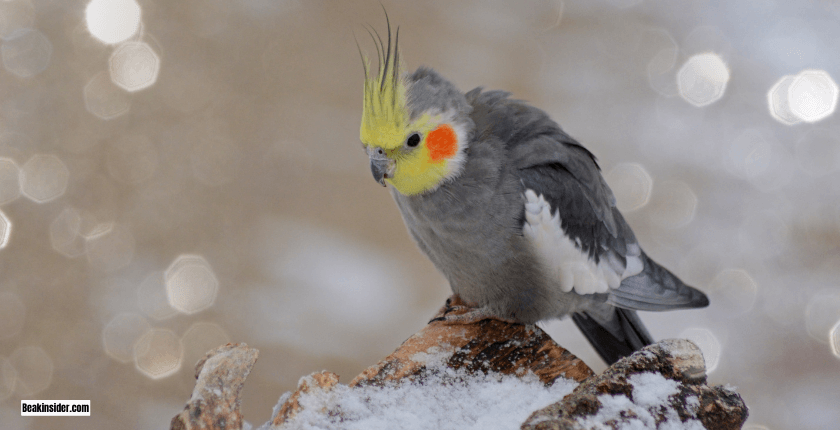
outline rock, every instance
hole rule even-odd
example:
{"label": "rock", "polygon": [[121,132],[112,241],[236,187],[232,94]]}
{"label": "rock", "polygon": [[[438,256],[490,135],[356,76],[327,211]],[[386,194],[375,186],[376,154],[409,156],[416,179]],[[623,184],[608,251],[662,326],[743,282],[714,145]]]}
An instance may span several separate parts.
{"label": "rock", "polygon": [[[743,399],[729,387],[706,385],[705,365],[699,348],[689,341],[678,339],[665,340],[647,347],[619,361],[597,376],[579,359],[557,344],[538,327],[490,319],[461,324],[434,321],[408,339],[386,358],[362,372],[347,385],[340,384],[338,375],[325,371],[302,377],[295,392],[284,393],[270,420],[261,429],[291,429],[309,425],[315,428],[349,428],[371,422],[399,429],[401,420],[410,419],[430,428],[461,428],[474,426],[480,422],[485,426],[510,428],[525,420],[520,428],[529,430],[635,428],[739,429],[747,419],[748,411]],[[229,344],[210,351],[196,366],[196,385],[191,398],[182,412],[172,419],[171,429],[241,429],[244,423],[239,408],[239,395],[245,380],[256,360],[258,352],[244,344]],[[449,302],[441,312],[458,314],[470,310],[456,303]],[[526,420],[530,411],[555,399],[559,401],[532,413]]]}
{"label": "rock", "polygon": [[[579,382],[594,375],[591,369],[575,356],[555,343],[550,337],[537,327],[494,320],[483,320],[468,324],[448,324],[438,321],[432,322],[419,332],[409,338],[392,353],[375,365],[368,368],[346,385],[338,384],[338,375],[324,371],[301,378],[296,391],[284,394],[274,412],[272,420],[260,428],[275,429],[296,428],[304,423],[317,427],[317,423],[330,426],[338,422],[350,423],[359,413],[351,413],[349,418],[340,404],[356,404],[368,395],[375,396],[379,388],[387,386],[393,388],[408,383],[415,384],[414,390],[431,392],[450,376],[441,376],[448,370],[456,370],[457,375],[501,374],[519,377],[532,372],[530,378],[544,386],[550,386],[560,377]],[[470,383],[471,379],[463,379],[460,383]],[[318,412],[313,419],[312,411]],[[302,406],[305,398],[307,407]],[[306,411],[306,417],[299,417]],[[500,396],[499,402],[505,402]]]}
{"label": "rock", "polygon": [[184,410],[171,420],[171,430],[224,429],[237,430],[243,428],[243,420],[240,410],[240,393],[246,379],[258,357],[258,351],[243,344],[234,344],[230,343],[208,352],[196,365],[196,383],[191,397]]}
{"label": "rock", "polygon": [[270,423],[273,426],[280,426],[295,417],[302,409],[299,400],[302,395],[312,394],[315,391],[329,391],[338,384],[339,378],[337,374],[327,371],[323,371],[301,378],[298,384],[297,390],[281,400],[280,407],[275,410],[273,417]]}
{"label": "rock", "polygon": [[722,386],[710,387],[706,385],[705,365],[699,348],[690,341],[681,339],[670,339],[649,346],[617,362],[602,374],[584,381],[575,390],[560,401],[533,413],[522,426],[523,430],[611,428],[616,429],[629,424],[640,424],[645,428],[658,428],[665,424],[687,428],[727,429],[739,429],[747,419],[748,410],[742,398],[735,392]]}
{"label": "rock", "polygon": [[[423,329],[409,338],[391,354],[375,365],[368,368],[350,382],[350,386],[374,384],[379,385],[386,381],[400,380],[405,378],[412,379],[422,374],[429,360],[445,360],[448,367],[455,369],[465,368],[469,372],[492,372],[521,375],[529,371],[537,375],[544,384],[549,385],[560,376],[580,382],[594,374],[588,366],[575,356],[557,344],[539,328],[533,325],[515,324],[492,319],[486,319],[475,323],[465,324],[450,324],[440,321],[432,321]],[[466,312],[467,308],[460,308],[454,314]]]}

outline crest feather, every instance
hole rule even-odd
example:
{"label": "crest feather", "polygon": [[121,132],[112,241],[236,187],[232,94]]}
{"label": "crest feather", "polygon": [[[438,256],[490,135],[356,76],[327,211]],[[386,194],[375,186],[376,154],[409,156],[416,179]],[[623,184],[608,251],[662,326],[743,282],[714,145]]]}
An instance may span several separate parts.
{"label": "crest feather", "polygon": [[377,50],[378,64],[379,68],[376,76],[371,76],[369,60],[359,49],[363,64],[365,77],[364,82],[363,112],[360,133],[360,138],[364,144],[388,149],[392,149],[400,146],[407,130],[408,116],[406,106],[406,85],[402,76],[402,67],[399,54],[399,27],[397,27],[394,43],[392,48],[390,23],[386,12],[387,32],[387,47],[376,30],[372,28],[366,29],[373,40]]}

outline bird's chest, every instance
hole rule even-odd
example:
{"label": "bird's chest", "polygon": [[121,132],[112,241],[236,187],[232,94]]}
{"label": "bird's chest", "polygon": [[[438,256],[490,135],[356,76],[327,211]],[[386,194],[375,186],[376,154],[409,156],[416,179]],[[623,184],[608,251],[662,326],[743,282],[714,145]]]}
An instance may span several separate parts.
{"label": "bird's chest", "polygon": [[395,192],[394,197],[400,209],[408,229],[420,248],[451,281],[466,283],[486,282],[485,278],[492,277],[496,269],[521,253],[521,223],[522,203],[505,199],[521,199],[520,193],[501,193],[497,190],[485,189],[462,190],[457,187],[449,188],[442,187],[433,193],[419,196],[404,196]]}
{"label": "bird's chest", "polygon": [[474,196],[466,200],[457,196],[446,194],[449,190],[438,189],[434,195],[412,196],[405,196],[395,193],[395,199],[409,230],[416,239],[423,242],[420,246],[425,246],[438,253],[459,252],[476,245],[487,239],[481,230],[481,226],[492,222],[494,217],[487,210],[488,201]]}

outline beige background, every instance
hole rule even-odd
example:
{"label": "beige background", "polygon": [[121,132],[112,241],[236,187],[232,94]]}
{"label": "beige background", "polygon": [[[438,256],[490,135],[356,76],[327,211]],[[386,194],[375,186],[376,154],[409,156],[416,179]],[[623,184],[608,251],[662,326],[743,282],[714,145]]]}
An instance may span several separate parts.
{"label": "beige background", "polygon": [[[448,294],[446,282],[411,242],[388,192],[374,182],[358,140],[363,74],[352,32],[369,54],[375,53],[362,25],[385,29],[379,2],[239,0],[141,1],[143,33],[133,39],[145,41],[160,56],[160,76],[151,88],[120,96],[131,106],[126,114],[104,121],[86,110],[84,87],[107,68],[113,48],[94,40],[85,29],[84,1],[33,0],[31,26],[45,35],[53,48],[46,69],[25,79],[0,69],[0,154],[23,166],[34,154],[55,154],[69,173],[65,194],[41,205],[23,196],[0,207],[13,226],[9,243],[0,253],[0,416],[3,428],[164,428],[192,392],[193,363],[209,345],[231,339],[260,349],[260,357],[244,391],[244,416],[257,426],[267,420],[278,397],[305,374],[323,369],[336,371],[345,383],[420,328]],[[832,2],[731,1],[720,7],[713,2],[531,0],[518,2],[385,1],[393,25],[398,23],[406,66],[431,65],[465,91],[479,85],[507,90],[545,110],[598,157],[625,210],[626,216],[646,252],[688,282],[708,292],[713,304],[706,310],[642,315],[656,338],[692,335],[717,362],[709,382],[735,385],[751,407],[750,423],[770,428],[824,429],[839,422],[840,361],[828,344],[828,329],[840,319],[840,147],[838,114],[815,124],[782,125],[769,115],[766,93],[779,78],[809,68],[823,69],[840,80],[836,41],[840,39],[840,9]],[[154,293],[162,294],[160,275],[182,254],[203,256],[219,287],[211,308],[189,315],[154,306]],[[727,63],[732,77],[721,100],[699,109],[676,95],[676,72],[693,54],[712,51]],[[155,381],[136,369],[130,341],[120,354],[104,348],[152,329],[165,329],[183,348],[182,366],[175,374]],[[91,399],[93,412],[90,418],[21,418],[17,409],[21,399]],[[80,239],[73,259],[55,250],[50,228],[68,207],[90,239]],[[570,322],[546,324],[556,340],[599,370],[604,367]],[[642,166],[652,180],[650,199],[633,183],[625,162]],[[115,317],[128,324],[109,335]],[[96,225],[108,232],[96,237]]]}

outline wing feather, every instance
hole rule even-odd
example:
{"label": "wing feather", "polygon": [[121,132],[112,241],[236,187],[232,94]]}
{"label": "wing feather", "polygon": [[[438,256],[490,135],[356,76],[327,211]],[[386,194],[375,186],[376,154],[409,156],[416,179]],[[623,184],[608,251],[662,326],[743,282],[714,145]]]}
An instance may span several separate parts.
{"label": "wing feather", "polygon": [[[471,115],[478,129],[491,134],[505,143],[510,171],[519,177],[525,202],[531,205],[532,219],[551,220],[557,227],[544,229],[567,237],[569,241],[557,240],[553,242],[566,249],[571,243],[591,264],[604,266],[598,270],[612,270],[619,275],[620,283],[602,292],[602,284],[590,284],[588,292],[592,298],[621,308],[643,310],[661,310],[707,306],[708,300],[703,293],[684,284],[681,280],[646,256],[639,246],[633,232],[616,207],[615,198],[600,172],[595,156],[567,134],[541,110],[521,101],[508,98],[510,94],[502,91],[485,91],[478,88],[465,95],[474,108]],[[548,207],[548,215],[536,217],[537,200],[526,195],[526,190],[532,190],[534,197],[541,198]],[[523,204],[521,219],[524,235],[533,234],[539,229],[529,227],[530,234],[523,228],[529,224],[528,211]],[[544,250],[543,255],[564,255],[555,248]],[[577,283],[576,275],[572,280],[558,280],[559,287],[569,282]],[[567,276],[560,267],[555,267],[560,276]],[[547,240],[541,246],[549,248],[552,242]],[[480,140],[485,137],[480,135],[475,138]],[[575,284],[574,291],[580,292]]]}
{"label": "wing feather", "polygon": [[[593,157],[589,162],[589,173],[579,173],[585,166],[587,152],[580,152],[576,147],[561,141],[555,141],[556,153],[561,153],[564,147],[567,152],[566,159],[575,160],[574,167],[570,168],[555,157],[551,157],[547,163],[534,165],[519,169],[520,179],[525,189],[540,197],[550,208],[551,220],[559,225],[558,231],[562,232],[590,262],[590,273],[605,278],[601,284],[593,284],[584,276],[579,276],[580,264],[570,266],[556,257],[552,260],[563,291],[571,291],[572,287],[566,284],[573,282],[577,294],[607,293],[607,303],[626,309],[654,311],[684,308],[706,307],[709,301],[703,293],[685,284],[673,274],[646,256],[641,250],[631,229],[615,206],[611,192],[601,176]],[[610,270],[619,276],[619,283],[609,278]],[[593,181],[589,185],[582,183],[579,177],[586,177]],[[575,270],[573,281],[569,281],[569,269]],[[526,196],[526,201],[533,206],[534,199]],[[605,281],[611,288],[599,287]],[[609,212],[610,216],[598,215]],[[567,251],[562,255],[572,255]],[[612,220],[612,229],[608,220]]]}

